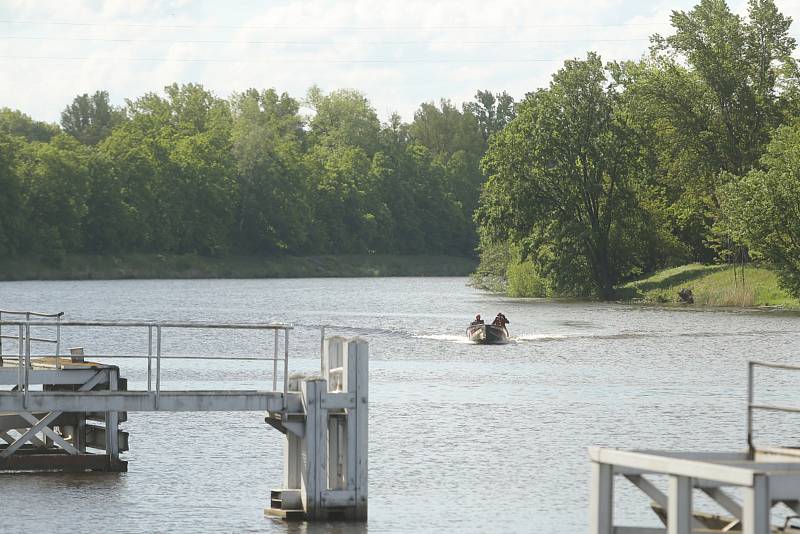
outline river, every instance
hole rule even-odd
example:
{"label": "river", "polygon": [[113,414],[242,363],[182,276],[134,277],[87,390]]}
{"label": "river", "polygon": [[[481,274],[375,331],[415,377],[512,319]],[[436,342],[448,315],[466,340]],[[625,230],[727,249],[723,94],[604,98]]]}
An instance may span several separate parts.
{"label": "river", "polygon": [[[350,532],[586,532],[588,519],[589,467],[587,448],[593,445],[635,448],[741,450],[745,445],[745,381],[747,359],[800,363],[796,353],[800,316],[774,311],[705,310],[505,298],[471,289],[464,278],[377,278],[363,279],[87,281],[82,282],[0,282],[0,308],[66,312],[67,319],[126,319],[240,322],[283,321],[297,325],[291,336],[290,368],[294,371],[318,371],[319,324],[327,324],[334,333],[363,336],[370,344],[370,420],[369,521],[366,528],[331,524],[309,527],[285,524],[262,516],[270,489],[279,487],[282,475],[282,435],[266,425],[260,413],[153,414],[132,412],[124,428],[130,433],[129,472],[122,474],[0,474],[1,532],[71,529],[116,532]],[[218,363],[177,360],[165,364],[163,389],[231,384],[238,388],[264,387],[264,371],[246,362]],[[477,312],[490,319],[501,310],[509,319],[513,342],[504,346],[477,346],[463,342],[463,329]],[[657,524],[645,498],[619,480],[616,515],[618,524]],[[65,345],[86,347],[89,353],[107,348],[145,351],[141,336],[112,340],[65,329]],[[797,443],[797,419],[777,416],[758,424],[760,440]],[[236,335],[217,339],[191,339],[214,352],[243,353],[246,341]],[[796,381],[780,375],[768,377],[765,401],[797,393]],[[122,372],[134,384],[143,380],[142,361],[123,361]],[[166,349],[179,352],[189,345],[176,343]]]}

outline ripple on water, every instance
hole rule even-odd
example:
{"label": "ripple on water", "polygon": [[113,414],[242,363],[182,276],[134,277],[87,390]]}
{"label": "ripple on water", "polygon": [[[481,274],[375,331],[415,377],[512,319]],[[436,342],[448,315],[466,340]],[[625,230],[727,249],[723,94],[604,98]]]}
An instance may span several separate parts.
{"label": "ripple on water", "polygon": [[[751,358],[795,362],[800,318],[789,314],[739,313],[502,298],[470,289],[463,278],[403,278],[395,279],[221,280],[0,283],[2,307],[65,311],[73,319],[152,319],[229,321],[285,320],[298,326],[291,337],[291,370],[319,372],[319,324],[328,325],[328,333],[364,336],[370,343],[370,532],[492,532],[582,532],[586,529],[589,468],[587,446],[740,450],[743,446],[746,361]],[[110,510],[115,520],[102,526],[107,531],[264,532],[350,532],[364,530],[335,524],[306,527],[265,520],[262,512],[269,489],[281,485],[282,435],[263,424],[263,413],[130,414],[125,430],[130,431],[129,473],[110,475],[0,475],[4,508],[15,512],[4,517],[3,528],[12,531],[56,529],[68,524],[96,524],[99,511]],[[164,388],[256,388],[272,382],[269,363],[170,361],[164,363]],[[205,353],[250,354],[253,346],[270,348],[269,341],[257,336],[188,336],[170,332],[165,337],[166,354]],[[510,318],[513,342],[502,346],[473,346],[463,335],[464,327],[476,313],[491,315],[500,310]],[[98,350],[143,351],[147,338],[133,331],[109,340],[96,332],[66,333],[65,344]],[[617,509],[621,523],[656,524],[642,496],[621,485]],[[796,421],[772,414],[757,420],[757,430],[764,440],[795,439]],[[765,398],[777,398],[797,388],[787,377],[766,375]],[[146,379],[142,362],[120,362],[133,387]],[[487,509],[485,496],[504,495]]]}

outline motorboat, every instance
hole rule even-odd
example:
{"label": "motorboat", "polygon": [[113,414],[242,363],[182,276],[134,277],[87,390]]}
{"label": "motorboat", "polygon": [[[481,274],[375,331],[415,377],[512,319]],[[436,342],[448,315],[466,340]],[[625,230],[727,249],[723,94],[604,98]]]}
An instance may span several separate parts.
{"label": "motorboat", "polygon": [[467,336],[470,341],[477,344],[505,344],[509,342],[509,335],[507,327],[493,324],[473,323],[468,326],[466,332]]}

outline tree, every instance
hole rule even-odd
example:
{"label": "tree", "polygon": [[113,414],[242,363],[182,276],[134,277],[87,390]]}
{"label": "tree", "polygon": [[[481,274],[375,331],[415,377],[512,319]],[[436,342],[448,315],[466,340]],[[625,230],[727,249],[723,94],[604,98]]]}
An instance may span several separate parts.
{"label": "tree", "polygon": [[21,244],[25,241],[25,218],[23,209],[22,184],[16,168],[18,155],[22,144],[19,138],[14,137],[0,131],[0,191],[3,191],[0,195],[0,256],[10,256],[20,251]]}
{"label": "tree", "polygon": [[346,145],[359,147],[365,151],[371,157],[378,148],[378,139],[380,128],[380,122],[374,109],[368,100],[361,92],[353,90],[338,90],[326,95],[316,86],[308,91],[307,102],[314,111],[314,115],[309,122],[310,129],[309,136],[312,145]]}
{"label": "tree", "polygon": [[738,175],[748,171],[758,160],[769,140],[769,132],[786,120],[780,87],[794,82],[798,74],[796,61],[791,57],[797,43],[788,33],[792,20],[780,14],[772,0],[748,0],[748,22],[732,13],[724,0],[703,0],[689,12],[672,12],[672,23],[677,32],[665,40],[668,48],[685,58],[714,96],[714,121],[718,126],[716,140],[721,156],[722,170]]}
{"label": "tree", "polygon": [[100,148],[113,164],[113,170],[123,193],[121,197],[135,223],[137,234],[134,238],[144,250],[215,255],[230,250],[235,209],[236,185],[231,143],[232,119],[228,103],[196,84],[174,85],[165,88],[165,97],[151,93],[128,103],[127,112],[130,119],[118,127]]}
{"label": "tree", "polygon": [[494,134],[502,130],[514,117],[514,101],[512,97],[505,92],[495,95],[490,91],[478,91],[475,96],[475,101],[464,104],[464,110],[472,113],[477,119],[484,141],[488,143],[489,138]]}
{"label": "tree", "polygon": [[761,161],[763,168],[750,171],[745,177],[733,180],[721,190],[722,216],[718,224],[720,232],[730,236],[738,242],[746,244],[754,254],[759,255],[774,265],[778,272],[781,285],[796,297],[800,297],[800,122],[795,121],[792,125],[781,127],[775,132],[766,152]]}
{"label": "tree", "polygon": [[636,195],[642,171],[638,153],[631,141],[631,133],[618,114],[619,88],[596,54],[590,52],[585,60],[569,60],[553,77],[549,87],[530,94],[518,107],[518,114],[501,133],[495,136],[484,160],[484,168],[489,176],[476,218],[483,232],[498,240],[511,239],[513,243],[519,243],[559,291],[575,293],[591,292],[605,299],[613,298],[614,285],[640,270],[649,235],[646,210]]}
{"label": "tree", "polygon": [[112,130],[126,118],[123,110],[114,107],[110,104],[108,91],[97,91],[92,95],[84,94],[76,96],[71,104],[65,108],[61,115],[61,123],[63,130],[85,144],[90,145],[95,145],[110,135]]}
{"label": "tree", "polygon": [[87,212],[88,178],[87,164],[89,157],[87,150],[71,137],[61,134],[47,143],[32,143],[25,146],[19,157],[18,172],[22,179],[24,201],[29,228],[26,252],[31,252],[56,260],[68,252],[82,250],[84,244],[83,223]]}
{"label": "tree", "polygon": [[672,12],[674,35],[664,38],[654,35],[651,55],[640,62],[620,64],[620,81],[625,86],[624,99],[628,121],[636,133],[639,144],[648,152],[650,185],[663,191],[671,232],[689,247],[693,260],[712,261],[717,253],[712,227],[720,214],[718,192],[732,176],[740,176],[756,166],[774,128],[784,124],[797,108],[797,66],[791,55],[795,47],[794,39],[787,34],[791,20],[780,14],[771,0],[751,0],[748,5],[748,19],[733,14],[723,0],[703,0],[689,12]]}
{"label": "tree", "polygon": [[[461,211],[465,220],[470,220],[478,203],[480,188],[485,178],[480,169],[480,160],[486,150],[486,146],[478,119],[468,108],[461,111],[448,100],[442,99],[438,107],[432,103],[423,103],[415,113],[414,120],[409,127],[409,139],[412,143],[427,147],[433,158],[433,164],[446,170],[442,185],[446,193],[459,202]],[[474,233],[471,238],[474,246],[477,240]]]}
{"label": "tree", "polygon": [[237,169],[238,199],[236,222],[237,245],[242,250],[253,252],[303,251],[308,239],[308,191],[302,165],[304,138],[303,121],[299,114],[299,103],[285,93],[279,95],[272,89],[260,92],[254,89],[231,97],[234,117],[232,136],[232,147]]}
{"label": "tree", "polygon": [[30,142],[34,141],[47,142],[60,133],[59,127],[56,125],[34,120],[29,116],[17,110],[12,110],[6,107],[0,109],[0,131],[8,134],[22,137]]}

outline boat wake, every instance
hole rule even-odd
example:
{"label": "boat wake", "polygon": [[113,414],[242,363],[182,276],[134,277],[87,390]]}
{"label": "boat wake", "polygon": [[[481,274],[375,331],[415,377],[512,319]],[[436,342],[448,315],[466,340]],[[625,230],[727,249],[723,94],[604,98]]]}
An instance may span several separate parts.
{"label": "boat wake", "polygon": [[414,338],[449,342],[463,344],[473,344],[470,340],[463,335],[437,334],[433,334],[431,335],[413,335]]}
{"label": "boat wake", "polygon": [[513,340],[519,342],[549,341],[557,341],[576,337],[580,337],[578,335],[562,334],[551,334],[543,333],[541,334],[521,334],[521,335],[512,337]]}

